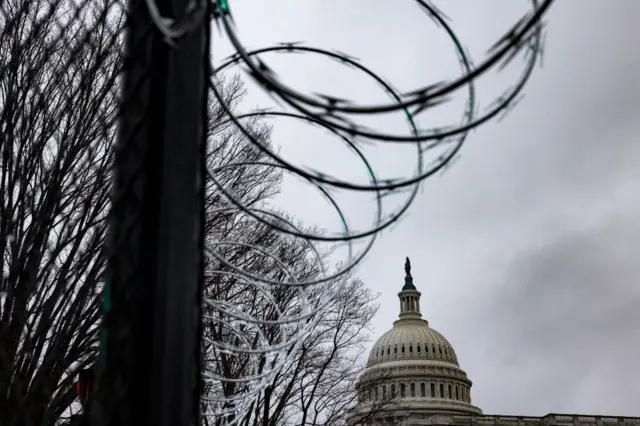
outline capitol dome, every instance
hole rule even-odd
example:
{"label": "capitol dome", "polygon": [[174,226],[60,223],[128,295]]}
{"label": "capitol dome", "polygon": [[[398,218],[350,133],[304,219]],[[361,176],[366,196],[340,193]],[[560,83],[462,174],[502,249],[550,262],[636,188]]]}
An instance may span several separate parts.
{"label": "capitol dome", "polygon": [[[470,390],[472,383],[460,366],[454,348],[444,336],[430,326],[427,320],[423,319],[420,309],[420,293],[414,285],[410,262],[407,257],[405,265],[405,283],[398,295],[400,303],[399,319],[393,323],[393,327],[379,338],[370,351],[365,370],[361,376],[358,385],[358,402],[350,417],[350,424],[406,423],[410,419],[414,421],[428,418],[440,414],[476,415],[483,412],[471,403]],[[373,417],[378,420],[371,423]]]}
{"label": "capitol dome", "polygon": [[393,360],[427,360],[447,362],[459,366],[454,349],[444,336],[429,326],[426,320],[405,320],[395,326],[380,337],[373,347],[368,358],[367,367]]}

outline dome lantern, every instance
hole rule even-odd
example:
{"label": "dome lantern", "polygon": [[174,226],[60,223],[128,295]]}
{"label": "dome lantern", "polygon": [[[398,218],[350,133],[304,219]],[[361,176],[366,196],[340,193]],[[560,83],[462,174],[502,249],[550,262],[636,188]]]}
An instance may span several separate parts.
{"label": "dome lantern", "polygon": [[411,265],[409,257],[406,257],[405,266],[405,283],[401,291],[398,295],[400,302],[400,319],[421,319],[422,317],[420,310],[420,299],[421,293],[418,291],[413,282],[413,278],[411,274]]}

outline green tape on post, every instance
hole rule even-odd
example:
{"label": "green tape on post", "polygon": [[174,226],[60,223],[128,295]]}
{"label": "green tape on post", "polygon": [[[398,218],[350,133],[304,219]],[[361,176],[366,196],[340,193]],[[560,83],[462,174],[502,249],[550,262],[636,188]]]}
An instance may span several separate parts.
{"label": "green tape on post", "polygon": [[101,348],[106,351],[108,333],[108,329],[105,324],[106,317],[110,311],[111,305],[111,282],[109,278],[105,279],[105,284],[103,296],[103,315],[101,333]]}

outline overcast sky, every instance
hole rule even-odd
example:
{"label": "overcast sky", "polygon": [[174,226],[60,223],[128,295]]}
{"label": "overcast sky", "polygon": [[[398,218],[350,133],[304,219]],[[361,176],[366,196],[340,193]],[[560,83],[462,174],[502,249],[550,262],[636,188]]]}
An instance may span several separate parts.
{"label": "overcast sky", "polygon": [[[526,89],[526,97],[505,119],[473,133],[459,160],[447,173],[427,181],[405,220],[384,233],[360,269],[361,279],[382,295],[380,312],[375,322],[375,337],[383,334],[397,316],[396,294],[403,284],[404,256],[411,256],[415,283],[422,292],[422,310],[432,326],[448,337],[473,383],[472,401],[487,413],[540,416],[550,412],[639,415],[640,387],[640,265],[636,259],[640,250],[640,142],[640,106],[639,1],[558,0],[549,14],[543,67],[537,70]],[[306,41],[315,46],[341,50],[355,56],[404,91],[460,72],[452,46],[411,1],[355,0],[289,0],[231,2],[242,40],[250,47],[263,47],[275,42]],[[307,55],[281,56],[264,57],[288,84],[305,91],[325,91],[364,102],[385,99],[379,89],[363,77],[323,59]],[[526,10],[526,1],[448,1],[436,2],[452,20],[453,26],[477,62],[496,38]],[[290,159],[345,177],[360,179],[362,167],[328,135],[290,122],[274,121],[274,141]],[[280,203],[307,223],[337,229],[332,220],[309,189],[287,180]],[[415,156],[405,148],[394,146],[371,153],[376,169],[383,175],[409,175],[415,166]],[[516,79],[519,62],[505,73],[488,77],[480,85],[481,102],[485,105]],[[373,204],[355,195],[343,197],[351,223],[364,226],[371,218]],[[421,121],[422,125],[458,122],[462,105],[457,101]],[[406,128],[394,117],[367,124],[401,132]],[[216,34],[214,52],[218,59],[231,51]],[[265,106],[259,93],[250,89],[249,106]]]}

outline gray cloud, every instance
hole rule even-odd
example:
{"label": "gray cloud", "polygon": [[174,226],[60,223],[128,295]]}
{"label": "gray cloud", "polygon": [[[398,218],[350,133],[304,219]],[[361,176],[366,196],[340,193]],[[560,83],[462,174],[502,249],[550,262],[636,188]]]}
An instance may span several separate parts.
{"label": "gray cloud", "polygon": [[[574,33],[569,39],[557,38],[554,46],[553,20],[549,32],[550,60],[558,70],[554,75],[544,75],[540,80],[548,107],[525,107],[517,113],[531,115],[541,123],[541,128],[524,137],[525,143],[519,146],[521,162],[511,169],[513,198],[504,196],[502,204],[518,220],[506,225],[494,238],[514,241],[503,262],[494,262],[496,270],[486,275],[494,280],[475,309],[485,332],[484,372],[480,366],[481,360],[474,360],[476,395],[490,407],[503,412],[524,411],[539,414],[551,411],[603,413],[637,415],[637,382],[640,378],[640,368],[636,367],[635,355],[640,349],[640,269],[635,255],[640,247],[640,196],[638,192],[640,149],[637,137],[639,133],[640,87],[631,83],[640,70],[640,56],[630,55],[626,47],[633,28],[623,16],[634,11],[621,9],[614,12],[621,22],[613,26],[612,14],[602,10],[585,10],[567,19],[581,20],[584,26],[572,28]],[[589,22],[600,31],[589,31],[585,22]],[[504,235],[509,229],[516,237]]]}
{"label": "gray cloud", "polygon": [[[588,394],[598,398],[598,405],[611,414],[631,414],[638,395],[631,390],[640,378],[640,370],[636,365],[637,354],[640,349],[640,287],[637,283],[640,270],[636,257],[640,249],[640,224],[634,216],[619,216],[591,229],[563,233],[553,240],[517,254],[504,274],[503,280],[508,284],[503,292],[494,295],[486,308],[486,329],[490,331],[489,344],[495,354],[492,367],[499,371],[501,366],[508,367],[513,381],[505,391],[505,405],[547,411],[552,409],[591,412],[598,410],[591,401],[581,400],[580,396]],[[529,400],[532,388],[541,390],[534,400]],[[519,386],[517,378],[526,378],[527,389]]]}

